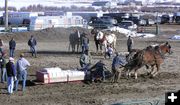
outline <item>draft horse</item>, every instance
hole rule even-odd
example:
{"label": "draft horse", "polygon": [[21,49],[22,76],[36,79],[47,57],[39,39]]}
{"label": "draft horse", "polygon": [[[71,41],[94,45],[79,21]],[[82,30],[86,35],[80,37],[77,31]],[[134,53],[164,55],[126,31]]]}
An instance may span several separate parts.
{"label": "draft horse", "polygon": [[72,48],[72,52],[75,52],[75,48],[77,48],[77,52],[79,52],[79,47],[81,47],[81,45],[82,35],[78,32],[73,32],[75,33],[71,33],[69,36],[69,46],[68,50],[69,52],[71,47]]}
{"label": "draft horse", "polygon": [[[150,73],[153,77],[157,75],[160,69],[160,66],[163,62],[165,58],[165,54],[169,53],[170,54],[172,53],[171,49],[171,45],[167,42],[165,43],[164,43],[160,45],[153,47],[155,48],[151,47],[148,47],[145,49],[137,51],[135,55],[133,57],[132,61],[128,63],[125,67],[125,68],[128,72],[128,75],[130,75],[130,73],[133,69],[134,71],[135,79],[137,79],[137,75],[138,69],[139,69],[144,66],[144,65],[149,66],[151,67],[151,71]],[[156,67],[156,70],[153,68]]]}
{"label": "draft horse", "polygon": [[117,38],[115,34],[108,34],[104,35],[106,34],[101,31],[99,31],[95,29],[94,28],[91,32],[93,35],[94,33],[94,39],[96,47],[97,52],[98,51],[98,47],[100,44],[100,49],[102,52],[102,46],[104,46],[104,51],[106,49],[108,44],[112,45],[112,46],[114,50],[116,46],[116,42]]}

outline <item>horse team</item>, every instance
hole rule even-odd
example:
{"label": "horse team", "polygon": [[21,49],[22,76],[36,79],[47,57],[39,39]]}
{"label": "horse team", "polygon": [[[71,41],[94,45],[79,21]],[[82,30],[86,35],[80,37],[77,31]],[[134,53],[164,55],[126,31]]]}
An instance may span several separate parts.
{"label": "horse team", "polygon": [[[137,79],[138,71],[141,67],[146,66],[146,68],[147,68],[151,67],[151,71],[148,74],[154,77],[158,74],[160,67],[160,66],[163,62],[165,58],[165,54],[170,54],[172,53],[171,49],[171,45],[167,42],[161,44],[153,46],[149,46],[143,49],[132,49],[126,57],[127,64],[124,66],[123,67],[126,72],[127,77],[128,76],[129,78],[134,71],[134,75],[135,79]],[[99,46],[102,53],[103,51],[102,47],[104,46],[104,49],[106,49],[108,45],[112,45],[113,48],[116,52],[116,42],[117,38],[115,34],[111,33],[110,34],[106,34],[101,31],[94,29],[91,32],[92,35],[94,35],[94,39],[96,47],[96,51],[99,51]],[[74,34],[70,35],[69,39],[70,43],[70,46],[72,46],[72,50],[73,52],[75,51],[75,47],[77,44],[77,52],[81,41],[81,36],[77,30],[76,29],[76,34]],[[156,70],[155,68],[156,66]]]}

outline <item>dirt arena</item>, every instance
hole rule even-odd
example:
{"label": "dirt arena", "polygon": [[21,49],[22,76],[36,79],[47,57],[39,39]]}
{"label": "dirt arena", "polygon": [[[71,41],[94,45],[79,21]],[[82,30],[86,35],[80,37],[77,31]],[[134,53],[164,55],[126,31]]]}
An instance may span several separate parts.
{"label": "dirt arena", "polygon": [[[165,92],[170,91],[174,91],[180,89],[180,41],[168,39],[174,34],[178,34],[180,27],[180,25],[164,25],[160,27],[160,35],[155,38],[143,39],[145,38],[135,38],[134,41],[135,45],[133,46],[136,48],[144,48],[150,44],[161,43],[169,41],[172,47],[174,53],[171,55],[167,55],[165,61],[161,66],[160,73],[154,78],[150,78],[146,76],[147,70],[144,68],[140,69],[137,81],[133,78],[127,80],[126,78],[122,77],[119,81],[119,83],[114,84],[109,82],[108,80],[104,83],[94,83],[89,85],[80,82],[72,83],[61,83],[41,85],[36,85],[31,82],[36,79],[36,71],[42,68],[47,67],[55,67],[57,66],[63,69],[76,69],[79,65],[79,54],[73,54],[68,51],[69,42],[68,39],[69,35],[72,31],[72,29],[48,29],[40,31],[32,32],[19,33],[5,34],[1,34],[0,37],[4,42],[7,49],[8,49],[8,42],[13,36],[17,43],[15,58],[17,60],[18,56],[20,52],[28,52],[29,48],[27,44],[30,35],[34,35],[38,42],[38,57],[33,59],[29,53],[25,53],[25,57],[28,59],[31,64],[31,66],[28,71],[28,78],[26,91],[24,92],[21,91],[21,86],[19,86],[19,91],[14,93],[13,95],[7,95],[7,88],[6,84],[0,83],[0,105],[64,105],[109,105],[117,103],[126,102],[135,102],[139,101],[146,102],[150,102],[154,103],[159,102],[159,105],[163,105],[165,101]],[[126,51],[126,42],[127,38],[122,35],[118,34],[117,49],[120,53]],[[95,50],[95,46],[93,40],[93,36],[89,36],[91,41],[90,42],[90,48],[93,53]],[[92,56],[93,60],[92,61],[94,65],[99,59],[103,59],[103,56]],[[108,66],[109,70],[111,70],[112,59],[106,59],[105,62]],[[80,31],[88,31],[80,29]],[[145,105],[150,105],[148,104],[142,104]]]}

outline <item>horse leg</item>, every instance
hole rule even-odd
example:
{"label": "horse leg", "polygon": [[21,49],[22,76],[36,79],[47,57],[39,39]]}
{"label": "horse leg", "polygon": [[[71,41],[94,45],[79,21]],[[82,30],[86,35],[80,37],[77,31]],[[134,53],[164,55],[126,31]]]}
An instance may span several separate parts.
{"label": "horse leg", "polygon": [[160,68],[160,64],[156,64],[156,67],[157,69],[153,76],[154,78],[158,73]]}
{"label": "horse leg", "polygon": [[98,43],[99,42],[95,41],[96,48],[96,52],[98,52]]}
{"label": "horse leg", "polygon": [[71,44],[69,42],[68,51],[70,51]]}
{"label": "horse leg", "polygon": [[136,80],[137,78],[138,73],[137,75],[138,71],[137,70],[139,69],[135,69],[135,74],[134,72],[135,78]]}
{"label": "horse leg", "polygon": [[155,71],[154,70],[154,65],[152,65],[151,68],[150,74],[153,75]]}
{"label": "horse leg", "polygon": [[102,44],[98,44],[100,45],[100,49],[102,52]]}
{"label": "horse leg", "polygon": [[77,52],[79,52],[79,44],[77,44]]}
{"label": "horse leg", "polygon": [[72,49],[73,54],[75,51],[75,45],[73,44],[71,45]]}
{"label": "horse leg", "polygon": [[129,78],[129,74],[130,70],[128,69],[124,69],[127,70],[126,73],[127,78]]}
{"label": "horse leg", "polygon": [[113,48],[115,52],[116,50],[116,40],[114,40],[113,44]]}

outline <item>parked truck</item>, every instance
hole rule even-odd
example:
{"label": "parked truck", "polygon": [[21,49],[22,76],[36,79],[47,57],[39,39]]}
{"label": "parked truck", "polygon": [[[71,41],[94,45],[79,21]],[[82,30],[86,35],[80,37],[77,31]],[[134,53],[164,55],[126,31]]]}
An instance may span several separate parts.
{"label": "parked truck", "polygon": [[174,15],[174,19],[176,23],[180,24],[180,12],[176,12]]}

